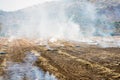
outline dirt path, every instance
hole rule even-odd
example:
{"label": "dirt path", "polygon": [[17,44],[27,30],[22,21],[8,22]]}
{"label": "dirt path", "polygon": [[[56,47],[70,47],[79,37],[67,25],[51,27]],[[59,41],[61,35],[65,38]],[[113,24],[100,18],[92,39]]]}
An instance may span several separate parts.
{"label": "dirt path", "polygon": [[[35,65],[39,66],[40,67],[45,71],[49,71],[49,72],[54,74],[58,79],[63,80],[120,80],[120,48],[100,48],[96,46],[92,46],[85,44],[81,44],[70,42],[65,42],[49,43],[49,48],[45,46],[41,45],[36,45],[38,44],[33,43],[33,41],[25,39],[19,39],[11,41],[9,41],[6,39],[0,39],[0,51],[6,52],[8,54],[4,55],[5,54],[1,55],[0,53],[0,58],[1,64],[6,61],[21,62],[23,59],[25,55],[25,53],[33,50],[37,52],[41,53],[41,55]],[[0,71],[1,69],[1,76],[2,74],[3,69],[1,66]]]}

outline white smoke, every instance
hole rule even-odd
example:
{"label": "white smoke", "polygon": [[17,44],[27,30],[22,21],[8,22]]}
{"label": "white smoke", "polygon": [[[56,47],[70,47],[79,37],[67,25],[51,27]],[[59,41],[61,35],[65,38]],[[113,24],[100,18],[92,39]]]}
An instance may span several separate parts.
{"label": "white smoke", "polygon": [[[93,3],[90,2],[86,0],[69,0],[71,1],[66,0],[62,0],[62,1],[51,2],[43,4],[39,6],[36,6],[24,9],[25,10],[21,10],[24,15],[19,17],[22,17],[24,19],[17,19],[17,21],[18,21],[14,27],[10,27],[8,31],[6,31],[7,34],[5,35],[12,37],[10,36],[18,38],[19,37],[32,38],[46,40],[55,40],[53,41],[60,40],[69,40],[76,41],[91,42],[91,37],[100,36],[104,37],[109,36],[113,33],[113,27],[109,22],[108,18],[104,14],[100,14],[99,12],[99,8]],[[17,13],[13,15],[17,15]],[[17,16],[18,18],[19,16],[19,15]],[[12,23],[13,25],[13,22]]]}
{"label": "white smoke", "polygon": [[[48,39],[52,38],[61,39],[74,40],[78,40],[83,36],[94,36],[95,32],[97,32],[96,20],[98,20],[99,18],[97,13],[96,6],[92,3],[86,1],[82,1],[78,0],[79,1],[73,1],[63,2],[65,1],[53,2],[47,3],[40,6],[33,7],[26,9],[23,10],[24,16],[21,17],[27,17],[25,20],[23,19],[19,21],[19,18],[18,20],[18,24],[16,24],[17,26],[14,25],[14,27],[9,28],[8,33],[7,35],[12,36],[21,37],[38,38]],[[99,33],[100,35],[105,34],[99,29],[103,29],[99,27],[101,27],[102,26],[98,27],[98,28],[100,32]],[[105,20],[102,18],[99,19],[101,20]],[[20,27],[16,28],[14,28],[18,26]],[[18,14],[13,14],[16,15]],[[104,26],[106,25],[101,25]],[[107,25],[106,27],[108,27]],[[77,20],[79,21],[76,21]]]}
{"label": "white smoke", "polygon": [[5,74],[3,78],[3,80],[57,80],[54,75],[49,74],[49,72],[46,72],[46,73],[36,66],[34,66],[34,64],[37,59],[37,57],[33,54],[35,53],[28,53],[25,58],[23,62],[24,63],[20,63],[10,62],[9,63],[6,70]]}

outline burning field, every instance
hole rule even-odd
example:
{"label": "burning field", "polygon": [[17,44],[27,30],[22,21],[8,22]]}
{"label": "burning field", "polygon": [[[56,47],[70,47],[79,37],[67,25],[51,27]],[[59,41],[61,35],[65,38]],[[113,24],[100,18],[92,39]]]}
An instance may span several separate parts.
{"label": "burning field", "polygon": [[[47,44],[40,40],[19,39],[14,39],[2,38],[0,40],[0,61],[1,65],[0,70],[1,80],[119,80],[120,78],[120,48],[118,47],[104,47],[106,48],[101,47],[97,44],[90,44],[82,42],[80,43],[72,41],[56,41],[54,42],[48,41]],[[120,39],[118,36],[116,39]]]}
{"label": "burning field", "polygon": [[[62,0],[38,0],[42,3],[35,6],[34,2],[38,3],[37,0],[20,0],[15,1],[11,0],[1,0],[0,2],[0,80],[120,80],[120,0]],[[11,8],[10,10],[14,10],[12,8],[8,6],[10,4],[13,5],[13,8],[16,8],[15,11],[2,11],[1,6],[5,6],[2,8]],[[29,8],[26,3],[33,4]],[[9,3],[7,6],[6,2]],[[21,7],[22,9],[18,8]]]}

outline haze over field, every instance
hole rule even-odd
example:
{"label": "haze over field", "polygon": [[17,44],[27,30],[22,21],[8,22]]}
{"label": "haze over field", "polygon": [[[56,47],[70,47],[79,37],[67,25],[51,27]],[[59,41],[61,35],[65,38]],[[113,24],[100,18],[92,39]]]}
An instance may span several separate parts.
{"label": "haze over field", "polygon": [[92,0],[86,1],[88,0],[63,0],[61,1],[52,1],[45,3],[37,5],[32,6],[27,8],[18,10],[13,12],[7,12],[1,11],[0,14],[0,22],[2,27],[3,25],[1,32],[1,36],[18,37],[36,38],[45,39],[63,39],[68,40],[81,41],[81,39],[85,37],[102,36],[111,36],[116,33],[115,30],[116,29],[114,24],[113,23],[117,21],[117,22],[120,21],[120,2],[116,0],[114,1],[110,1],[106,0],[106,1],[101,0],[101,1]]}
{"label": "haze over field", "polygon": [[0,80],[119,80],[120,78],[120,0],[0,0]]}

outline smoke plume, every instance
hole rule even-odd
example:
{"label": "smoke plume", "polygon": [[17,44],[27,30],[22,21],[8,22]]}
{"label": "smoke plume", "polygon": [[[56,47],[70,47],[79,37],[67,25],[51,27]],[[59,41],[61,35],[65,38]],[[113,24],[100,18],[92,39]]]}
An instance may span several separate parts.
{"label": "smoke plume", "polygon": [[109,19],[106,15],[101,13],[101,8],[99,8],[96,4],[86,0],[63,0],[61,1],[55,1],[42,4],[31,7],[21,10],[14,12],[10,12],[11,16],[8,17],[8,22],[6,23],[7,29],[6,28],[1,32],[5,33],[5,36],[13,37],[18,38],[22,37],[23,38],[29,38],[36,39],[49,40],[54,39],[55,41],[58,40],[84,41],[89,42],[87,41],[91,42],[91,37],[101,36],[102,37],[111,37],[114,32],[114,27],[112,23],[111,23]]}
{"label": "smoke plume", "polygon": [[46,73],[36,66],[34,66],[35,61],[37,60],[37,55],[36,57],[34,53],[27,53],[26,57],[25,57],[23,62],[21,63],[9,62],[4,76],[3,79],[4,80],[57,80],[54,75],[50,75],[49,72],[46,72]]}

